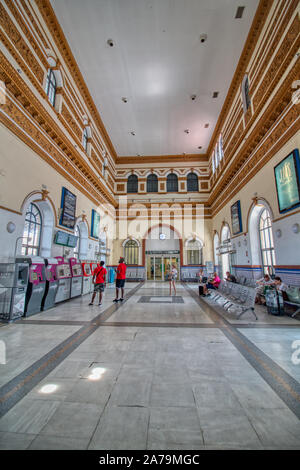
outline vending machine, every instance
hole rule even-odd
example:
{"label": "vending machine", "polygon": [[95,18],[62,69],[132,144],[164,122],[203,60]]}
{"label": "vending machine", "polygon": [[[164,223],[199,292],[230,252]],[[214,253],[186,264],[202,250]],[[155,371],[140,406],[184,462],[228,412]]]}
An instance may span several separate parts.
{"label": "vending machine", "polygon": [[94,273],[95,269],[100,265],[95,261],[90,263],[92,276],[91,278],[91,282],[90,291],[91,293],[94,289],[94,285],[92,281],[92,280]]}
{"label": "vending machine", "polygon": [[24,315],[26,294],[29,272],[29,265],[26,263],[0,263],[0,321],[9,323],[18,319]]}
{"label": "vending machine", "polygon": [[37,313],[41,312],[41,307],[42,301],[45,291],[46,285],[45,266],[44,259],[40,257],[35,257],[26,256],[22,257],[16,258],[16,263],[27,263],[29,266],[29,277],[27,287],[25,303],[24,316],[27,317]]}
{"label": "vending machine", "polygon": [[82,294],[82,284],[83,280],[82,268],[81,264],[79,260],[75,258],[70,258],[69,260],[71,271],[72,276],[71,283],[71,298],[79,296]]}
{"label": "vending machine", "polygon": [[57,270],[58,262],[57,258],[46,258],[45,261],[46,286],[44,296],[42,300],[41,310],[44,311],[49,309],[55,306],[55,300],[58,288]]}
{"label": "vending machine", "polygon": [[61,302],[70,299],[71,287],[71,280],[72,276],[69,262],[63,257],[56,257],[58,264],[56,268],[57,277],[58,283],[58,287],[55,299],[55,303]]}
{"label": "vending machine", "polygon": [[87,294],[91,292],[92,279],[91,266],[89,262],[82,262],[83,279],[82,294],[83,295]]}

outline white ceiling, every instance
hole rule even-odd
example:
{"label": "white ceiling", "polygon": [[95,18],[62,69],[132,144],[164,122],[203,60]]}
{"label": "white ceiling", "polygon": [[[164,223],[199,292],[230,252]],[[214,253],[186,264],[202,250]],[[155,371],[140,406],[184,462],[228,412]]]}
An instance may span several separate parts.
{"label": "white ceiling", "polygon": [[[258,0],[63,0],[51,0],[51,3],[118,155],[160,155],[205,153],[211,137],[238,62],[258,4]],[[233,19],[239,5],[246,7],[242,19]],[[207,34],[207,40],[203,45],[199,39],[202,32]],[[114,47],[107,46],[107,39],[114,39]],[[219,98],[212,99],[212,91],[219,91]],[[191,93],[198,95],[194,102],[190,98]],[[122,97],[128,98],[128,102],[123,104]],[[204,123],[209,123],[209,129],[204,128]],[[189,129],[191,133],[185,134],[184,129]],[[131,130],[135,132],[135,136],[130,135]]]}

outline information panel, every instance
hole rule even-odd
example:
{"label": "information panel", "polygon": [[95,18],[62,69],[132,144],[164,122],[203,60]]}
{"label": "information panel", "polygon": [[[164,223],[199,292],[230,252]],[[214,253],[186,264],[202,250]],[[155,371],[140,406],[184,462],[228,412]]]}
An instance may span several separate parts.
{"label": "information panel", "polygon": [[238,234],[242,232],[242,221],[240,204],[240,200],[239,200],[231,206],[231,214],[232,228],[232,232],[234,235]]}
{"label": "information panel", "polygon": [[75,217],[76,209],[76,196],[67,189],[68,188],[63,187],[62,189],[61,208],[60,225],[74,230],[76,215]]}
{"label": "information panel", "polygon": [[279,206],[279,210],[281,213],[286,212],[292,209],[300,204],[300,185],[299,181],[300,177],[300,170],[299,153],[298,149],[296,149],[291,153],[278,164],[274,169],[278,202]]}
{"label": "information panel", "polygon": [[91,233],[91,237],[99,239],[100,223],[100,216],[93,208],[92,210],[92,214]]}

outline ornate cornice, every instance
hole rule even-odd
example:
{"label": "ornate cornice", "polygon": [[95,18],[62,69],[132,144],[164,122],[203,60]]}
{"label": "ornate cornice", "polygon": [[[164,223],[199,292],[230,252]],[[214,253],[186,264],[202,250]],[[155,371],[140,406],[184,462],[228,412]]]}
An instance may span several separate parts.
{"label": "ornate cornice", "polygon": [[137,164],[137,165],[149,163],[153,164],[154,163],[158,164],[161,163],[173,163],[176,165],[181,165],[186,162],[198,162],[198,163],[202,162],[208,164],[208,158],[207,154],[187,154],[183,155],[167,155],[145,156],[139,156],[141,157],[133,156],[118,156],[116,163],[117,165],[128,164],[133,165]]}
{"label": "ornate cornice", "polygon": [[239,61],[226,97],[213,134],[207,152],[209,156],[211,154],[224,124],[224,122],[229,112],[238,91],[240,87],[249,62],[253,53],[259,37],[264,26],[265,22],[273,4],[273,0],[260,0],[255,16]]}
{"label": "ornate cornice", "polygon": [[62,29],[59,23],[49,0],[35,0],[36,3],[50,33],[56,45],[65,61],[72,76],[86,103],[94,121],[98,127],[103,138],[112,156],[116,161],[117,155],[97,109],[95,105],[74,57],[68,44]]}
{"label": "ornate cornice", "polygon": [[[20,127],[25,126],[22,130],[26,133],[32,132],[33,138],[41,138],[41,135],[46,133],[53,143],[54,148],[59,149],[61,159],[63,154],[65,159],[63,166],[69,165],[69,169],[74,178],[76,174],[76,179],[81,181],[86,186],[90,186],[91,193],[98,202],[108,202],[116,207],[116,202],[113,196],[107,190],[82,157],[71,144],[69,140],[67,139],[63,130],[46,111],[40,104],[39,100],[35,96],[28,88],[22,79],[2,53],[0,51],[0,74],[1,78],[7,85],[7,90],[11,92],[17,99],[23,109],[22,113],[7,96],[7,104],[1,106],[0,111],[4,111],[14,120],[19,124],[15,126],[11,123],[7,126],[19,137],[24,141],[24,136],[21,136]],[[37,129],[30,120],[29,117],[34,120],[41,132],[37,134]],[[34,148],[37,153],[43,152]],[[59,154],[56,149],[55,156]],[[52,156],[53,149],[49,152]],[[46,145],[45,139],[42,144]],[[49,141],[47,144],[47,152],[49,144]]]}

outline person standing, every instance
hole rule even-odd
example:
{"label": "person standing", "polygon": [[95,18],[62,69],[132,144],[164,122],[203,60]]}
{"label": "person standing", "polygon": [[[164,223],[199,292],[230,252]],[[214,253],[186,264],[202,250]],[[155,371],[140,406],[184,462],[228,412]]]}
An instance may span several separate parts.
{"label": "person standing", "polygon": [[173,264],[172,263],[172,267],[169,272],[169,280],[170,290],[169,294],[171,297],[172,293],[172,286],[173,286],[175,297],[176,295],[176,288],[175,284],[177,277],[178,272],[175,265]]}
{"label": "person standing", "polygon": [[[116,271],[117,274],[116,279],[116,298],[112,301],[114,302],[123,301],[124,299],[124,289],[126,277],[126,273],[127,267],[124,261],[124,258],[120,257],[119,264]],[[119,300],[119,294],[121,288],[121,296]]]}
{"label": "person standing", "polygon": [[104,266],[104,261],[101,261],[99,266],[94,270],[93,278],[92,281],[94,285],[94,289],[91,302],[90,301],[89,305],[93,305],[97,292],[99,292],[99,304],[97,305],[101,306],[102,304],[103,293],[106,286],[106,277],[107,271],[105,267]]}

